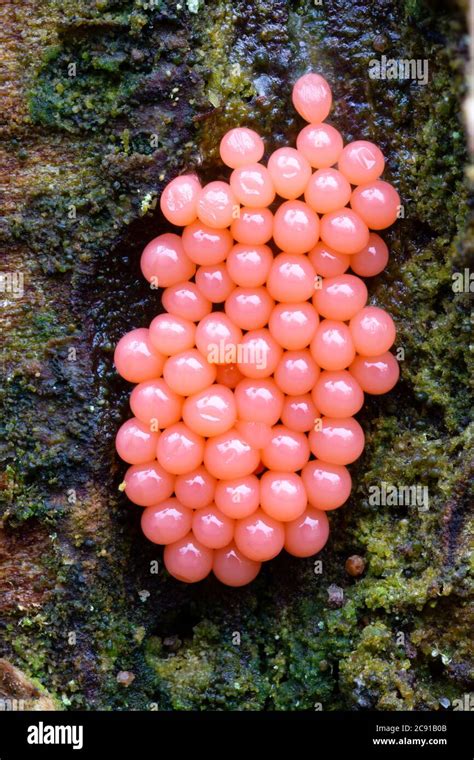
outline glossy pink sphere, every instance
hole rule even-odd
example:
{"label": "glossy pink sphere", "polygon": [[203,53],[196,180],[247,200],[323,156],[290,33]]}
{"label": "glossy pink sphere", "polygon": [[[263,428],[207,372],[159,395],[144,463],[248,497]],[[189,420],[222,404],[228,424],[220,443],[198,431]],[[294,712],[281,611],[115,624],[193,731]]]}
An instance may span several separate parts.
{"label": "glossy pink sphere", "polygon": [[345,206],[349,202],[352,190],[350,185],[345,176],[335,169],[328,168],[317,170],[310,179],[306,188],[304,196],[307,204],[317,213],[324,214],[340,209]]}
{"label": "glossy pink sphere", "polygon": [[341,418],[322,417],[322,427],[314,430],[309,434],[309,439],[311,451],[317,459],[334,464],[347,465],[358,459],[364,448],[365,440],[364,433],[359,423],[353,417]]}
{"label": "glossy pink sphere", "polygon": [[317,365],[326,370],[342,370],[348,367],[355,357],[355,348],[351,333],[348,326],[344,322],[326,319],[321,322],[311,343],[310,348],[311,353]]}
{"label": "glossy pink sphere", "polygon": [[300,254],[309,251],[317,243],[319,236],[319,218],[307,204],[297,200],[288,200],[281,204],[275,214],[273,230],[273,236],[276,246],[287,253]]}
{"label": "glossy pink sphere", "polygon": [[269,206],[273,201],[275,197],[275,190],[271,175],[266,167],[259,163],[255,163],[234,169],[230,178],[230,185],[235,196],[242,205],[246,206],[259,208]]}
{"label": "glossy pink sphere", "polygon": [[268,164],[268,170],[272,178],[275,189],[279,196],[290,200],[295,199],[302,195],[306,187],[311,176],[311,167],[308,161],[300,152],[293,148],[289,147],[285,147],[277,150],[271,155]]}
{"label": "glossy pink sphere", "polygon": [[271,517],[282,522],[286,522],[295,519],[303,513],[307,506],[307,495],[302,481],[299,475],[293,472],[266,471],[261,478],[261,506],[263,511]]}
{"label": "glossy pink sphere", "polygon": [[237,521],[235,528],[234,537],[235,542],[238,549],[244,556],[256,562],[267,561],[273,558],[279,554],[283,547],[284,541],[284,528],[281,522],[273,518],[260,509],[258,509],[251,515],[242,519]]}
{"label": "glossy pink sphere", "polygon": [[204,579],[211,572],[213,561],[213,551],[199,542],[191,532],[182,539],[166,546],[163,555],[164,563],[167,570],[170,574],[178,580],[188,583],[193,583]]}
{"label": "glossy pink sphere", "polygon": [[220,263],[215,265],[205,266],[200,266],[197,271],[195,277],[195,281],[198,288],[205,298],[214,303],[220,303],[225,301],[235,287],[235,283],[232,280],[229,275],[228,269],[225,263]]}
{"label": "glossy pink sphere", "polygon": [[127,333],[121,338],[116,347],[114,355],[114,363],[118,373],[127,381],[137,383],[161,377],[165,361],[165,358],[156,350],[151,342],[148,328],[138,328]]}
{"label": "glossy pink sphere", "polygon": [[285,542],[284,547],[289,554],[298,557],[309,557],[315,555],[323,548],[327,541],[329,534],[329,523],[325,512],[309,507],[302,515],[296,519],[285,524]]}
{"label": "glossy pink sphere", "polygon": [[355,316],[365,305],[367,300],[368,294],[367,289],[363,281],[354,275],[344,274],[339,276],[324,279],[322,283],[322,287],[315,290],[313,301],[314,306],[320,315],[328,319],[342,321],[348,320]]}
{"label": "glossy pink sphere", "polygon": [[186,254],[180,237],[172,233],[166,233],[152,240],[145,248],[142,254],[140,262],[141,270],[146,280],[153,284],[154,288],[170,286],[193,277],[196,267]]}
{"label": "glossy pink sphere", "polygon": [[228,545],[233,538],[234,530],[234,521],[218,509],[214,503],[204,508],[197,510],[192,517],[192,530],[195,537],[199,541],[205,546],[212,549],[219,549]]}
{"label": "glossy pink sphere", "polygon": [[257,287],[264,284],[270,270],[273,259],[273,254],[270,248],[265,245],[250,245],[236,244],[231,250],[227,258],[227,269],[230,276],[235,284],[242,287]]}
{"label": "glossy pink sphere", "polygon": [[252,421],[242,421],[240,420],[236,422],[235,427],[244,440],[246,440],[254,449],[264,449],[268,444],[271,438],[272,432],[272,428],[264,423]]}
{"label": "glossy pink sphere", "polygon": [[387,351],[395,341],[396,331],[392,317],[385,311],[377,307],[367,306],[359,311],[351,320],[349,326],[357,353],[363,356],[377,356]]}
{"label": "glossy pink sphere", "polygon": [[374,230],[378,230],[386,228],[392,225],[397,219],[401,203],[400,197],[394,187],[388,183],[381,180],[377,180],[371,183],[358,186],[353,192],[351,198],[351,207],[365,223],[368,227]]}
{"label": "glossy pink sphere", "polygon": [[215,502],[221,511],[229,517],[235,519],[240,519],[248,516],[254,513],[258,507],[260,502],[260,482],[256,476],[252,474],[240,478],[229,480],[220,480],[217,484],[215,494]]}
{"label": "glossy pink sphere", "polygon": [[306,256],[301,256],[300,254],[280,253],[273,261],[267,281],[267,285],[270,295],[277,301],[285,303],[298,303],[306,300],[312,296],[314,292],[316,274],[312,265]]}
{"label": "glossy pink sphere", "polygon": [[269,321],[269,328],[270,332],[275,339],[283,348],[291,350],[299,350],[307,347],[313,338],[319,323],[319,317],[312,304],[305,302],[295,304],[279,304],[272,310]]}
{"label": "glossy pink sphere", "polygon": [[158,439],[158,433],[150,431],[150,427],[136,418],[131,418],[121,425],[117,434],[115,443],[118,455],[126,462],[130,464],[144,464],[151,461],[155,458],[155,452]]}
{"label": "glossy pink sphere", "polygon": [[329,371],[326,370],[321,373],[317,382],[312,391],[312,397],[316,407],[319,409],[322,415],[338,418],[350,417],[356,414],[362,408],[364,401],[364,395],[360,386],[353,376],[347,370]]}
{"label": "glossy pink sphere", "polygon": [[350,372],[355,378],[363,390],[370,394],[377,395],[389,392],[396,384],[398,380],[400,372],[398,363],[395,357],[388,351],[378,355],[367,357],[361,356],[357,356],[349,367]]}
{"label": "glossy pink sphere", "polygon": [[168,544],[179,540],[188,534],[191,529],[193,513],[192,510],[186,507],[175,498],[171,498],[163,501],[158,505],[148,507],[143,511],[141,521],[141,527],[144,534],[151,542],[158,544]]}
{"label": "glossy pink sphere", "polygon": [[303,433],[308,432],[314,428],[315,420],[319,414],[309,393],[301,395],[285,397],[281,418],[283,424],[293,431]]}
{"label": "glossy pink sphere", "polygon": [[208,362],[216,364],[226,363],[236,357],[237,346],[242,342],[242,330],[225,313],[216,311],[208,315],[201,320],[197,326],[195,337],[196,346]]}
{"label": "glossy pink sphere", "polygon": [[251,560],[243,555],[237,548],[234,542],[225,547],[214,552],[213,568],[213,572],[217,579],[226,585],[233,587],[240,587],[248,584],[256,578],[261,568],[261,563]]}
{"label": "glossy pink sphere", "polygon": [[232,236],[237,242],[247,245],[262,245],[268,242],[272,236],[273,232],[273,216],[271,212],[267,207],[255,208],[246,206],[241,208],[239,217],[234,219],[231,226],[231,232]]}
{"label": "glossy pink sphere", "polygon": [[310,210],[308,206],[300,201],[287,201],[280,206],[275,216],[274,231],[274,236],[276,244],[285,251],[289,253],[302,253],[309,250],[315,243],[318,236],[319,224],[318,217]]}
{"label": "glossy pink sphere", "polygon": [[345,146],[339,158],[338,168],[351,184],[356,185],[364,184],[375,180],[383,173],[385,162],[384,157],[380,149],[373,143],[363,140],[359,140],[350,143]]}
{"label": "glossy pink sphere", "polygon": [[269,469],[284,472],[294,472],[302,469],[307,462],[310,454],[309,444],[306,436],[302,433],[296,432],[282,425],[276,425],[271,431],[271,437],[269,442],[262,452],[261,458],[264,465]]}
{"label": "glossy pink sphere", "polygon": [[282,354],[282,349],[271,335],[268,329],[264,328],[256,330],[252,330],[246,333],[243,338],[239,347],[240,353],[238,357],[238,366],[243,375],[250,378],[266,378],[273,374]]}
{"label": "glossy pink sphere", "polygon": [[169,182],[163,191],[160,200],[160,205],[162,212],[166,219],[174,225],[181,226],[187,225],[191,223],[196,219],[197,213],[197,201],[201,186],[198,179],[195,175],[183,175],[175,178]]}
{"label": "glossy pink sphere", "polygon": [[221,364],[216,367],[217,372],[216,377],[216,382],[234,390],[237,385],[244,377],[240,371],[237,364]]}
{"label": "glossy pink sphere", "polygon": [[260,462],[260,456],[258,450],[252,448],[234,428],[224,433],[207,440],[204,453],[204,463],[209,472],[218,479],[227,480],[243,477],[252,474]]}
{"label": "glossy pink sphere", "polygon": [[324,511],[336,509],[346,502],[350,495],[352,484],[351,477],[346,467],[342,465],[332,464],[318,460],[314,460],[307,463],[303,469],[301,475],[308,496],[308,500],[311,505],[316,508]]}
{"label": "glossy pink sphere", "polygon": [[323,121],[328,115],[330,111],[332,103],[332,94],[328,83],[321,75],[311,72],[300,77],[293,86],[292,95],[293,106],[306,122],[317,123]]}
{"label": "glossy pink sphere", "polygon": [[190,349],[167,359],[163,371],[165,380],[170,388],[176,393],[183,396],[187,396],[198,393],[208,387],[215,381],[216,375],[216,367],[208,362],[206,358],[196,349]]}
{"label": "glossy pink sphere", "polygon": [[201,465],[194,470],[184,474],[178,475],[175,482],[175,492],[176,496],[183,505],[192,509],[199,509],[207,506],[213,502],[217,483],[216,479]]}
{"label": "glossy pink sphere", "polygon": [[194,343],[196,327],[194,323],[181,317],[166,313],[162,313],[156,317],[151,323],[149,329],[149,338],[154,348],[160,353],[165,356],[170,356],[193,347]]}
{"label": "glossy pink sphere", "polygon": [[203,187],[198,196],[197,211],[198,217],[202,224],[214,229],[221,229],[229,227],[238,209],[239,203],[232,189],[228,183],[220,181],[212,181]]}
{"label": "glossy pink sphere", "polygon": [[389,257],[388,247],[380,236],[371,232],[369,236],[369,242],[364,248],[350,257],[350,267],[355,274],[365,277],[371,277],[376,275],[383,271],[388,263]]}
{"label": "glossy pink sphere", "polygon": [[369,243],[369,230],[364,220],[359,215],[349,208],[342,208],[324,215],[321,220],[320,233],[324,243],[340,253],[353,254],[360,250]]}
{"label": "glossy pink sphere", "polygon": [[190,260],[197,264],[206,266],[216,264],[224,261],[232,247],[233,243],[232,237],[228,229],[216,229],[204,224],[199,220],[184,228],[182,236],[183,247]]}
{"label": "glossy pink sphere", "polygon": [[225,302],[225,313],[240,329],[247,330],[259,329],[266,326],[268,322],[274,306],[274,302],[265,287],[253,288],[243,288],[239,287],[234,289]]}
{"label": "glossy pink sphere", "polygon": [[308,253],[309,259],[317,274],[323,277],[333,277],[344,273],[348,268],[353,257],[343,253],[338,252],[331,248],[320,240],[313,249]]}
{"label": "glossy pink sphere", "polygon": [[195,283],[191,282],[183,282],[166,289],[162,295],[162,304],[164,309],[169,313],[190,321],[194,322],[198,321],[208,314],[212,308],[212,304],[200,291]]}
{"label": "glossy pink sphere", "polygon": [[162,429],[177,422],[181,417],[183,399],[168,386],[164,379],[158,379],[156,380],[146,381],[135,386],[130,396],[130,406],[133,413],[139,420],[147,425],[152,425],[152,429]]}
{"label": "glossy pink sphere", "polygon": [[213,384],[208,388],[186,399],[183,408],[183,419],[186,425],[197,434],[206,437],[218,435],[227,431],[234,425],[237,416],[236,405],[233,392],[223,385]]}
{"label": "glossy pink sphere", "polygon": [[127,471],[124,478],[125,486],[125,493],[130,501],[140,506],[147,507],[158,504],[171,496],[174,489],[175,478],[156,461],[151,461],[145,464],[132,465]]}
{"label": "glossy pink sphere", "polygon": [[163,431],[159,437],[156,450],[158,462],[169,472],[176,475],[188,473],[192,471],[201,465],[204,453],[204,439],[188,427],[183,422],[179,422]]}
{"label": "glossy pink sphere", "polygon": [[260,422],[270,426],[275,425],[280,418],[282,412],[284,397],[282,392],[278,387],[273,379],[267,378],[254,380],[252,379],[244,379],[237,386],[235,390],[235,398],[237,409],[237,415],[240,420],[249,421]]}
{"label": "glossy pink sphere", "polygon": [[262,158],[264,151],[263,139],[254,131],[248,128],[243,127],[239,127],[229,130],[223,137],[220,144],[220,153],[223,163],[232,168],[235,168],[258,162]]}
{"label": "glossy pink sphere", "polygon": [[337,163],[343,148],[343,140],[339,131],[330,125],[318,123],[310,124],[302,129],[297,138],[297,149],[307,160],[312,167],[319,169],[328,168]]}
{"label": "glossy pink sphere", "polygon": [[275,380],[279,388],[287,395],[300,395],[310,392],[318,378],[320,371],[308,349],[299,351],[286,351],[283,355],[275,371]]}

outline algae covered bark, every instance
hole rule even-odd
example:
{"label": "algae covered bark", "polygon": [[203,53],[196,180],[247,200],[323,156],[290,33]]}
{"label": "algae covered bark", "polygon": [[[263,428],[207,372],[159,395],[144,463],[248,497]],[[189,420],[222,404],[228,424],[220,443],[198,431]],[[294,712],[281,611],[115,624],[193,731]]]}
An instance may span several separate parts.
{"label": "algae covered bark", "polygon": [[[459,115],[464,94],[465,28],[459,9],[418,2],[190,2],[32,0],[26,4],[6,3],[0,9],[5,46],[3,249],[2,273],[22,273],[25,293],[2,292],[2,529],[0,533],[1,697],[26,698],[29,705],[74,709],[447,709],[470,690],[469,639],[468,514],[472,433],[469,427],[470,325],[467,292],[453,293],[452,272],[464,272],[472,246],[468,193],[464,183],[465,139]],[[155,203],[167,180],[194,167],[203,178],[227,176],[218,162],[217,142],[228,127],[246,123],[264,135],[269,151],[293,140],[301,125],[289,102],[292,81],[310,67],[327,76],[336,98],[332,118],[348,140],[361,137],[378,141],[388,158],[387,177],[400,189],[405,215],[386,236],[392,253],[388,270],[369,284],[371,302],[388,308],[398,323],[397,347],[403,349],[402,380],[389,396],[369,398],[361,421],[367,433],[366,453],[352,469],[355,487],[349,504],[330,516],[332,533],[319,565],[282,556],[267,565],[255,583],[243,590],[226,589],[211,579],[194,587],[177,583],[163,571],[160,550],[146,542],[138,527],[139,516],[118,491],[125,467],[114,455],[114,433],[127,414],[128,387],[116,377],[112,365],[113,346],[125,331],[147,323],[160,307],[160,293],[149,289],[138,271],[142,245],[166,229]],[[428,61],[429,81],[370,79],[370,63],[382,57]],[[429,507],[372,505],[371,487],[385,483],[429,488]],[[344,568],[353,553],[365,558],[366,573],[353,579]]]}

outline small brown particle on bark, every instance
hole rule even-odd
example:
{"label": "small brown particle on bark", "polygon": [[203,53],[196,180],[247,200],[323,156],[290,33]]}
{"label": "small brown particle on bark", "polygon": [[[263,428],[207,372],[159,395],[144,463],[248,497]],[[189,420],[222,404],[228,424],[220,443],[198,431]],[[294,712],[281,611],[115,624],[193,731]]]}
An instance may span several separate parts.
{"label": "small brown particle on bark", "polygon": [[345,566],[346,572],[353,577],[357,577],[363,574],[366,565],[365,561],[361,556],[357,555],[351,555],[346,561]]}
{"label": "small brown particle on bark", "polygon": [[373,49],[377,52],[383,53],[387,49],[388,41],[385,35],[380,34],[375,36],[372,43]]}
{"label": "small brown particle on bark", "polygon": [[126,671],[120,671],[116,677],[117,682],[121,685],[127,687],[135,680],[135,676],[132,672]]}

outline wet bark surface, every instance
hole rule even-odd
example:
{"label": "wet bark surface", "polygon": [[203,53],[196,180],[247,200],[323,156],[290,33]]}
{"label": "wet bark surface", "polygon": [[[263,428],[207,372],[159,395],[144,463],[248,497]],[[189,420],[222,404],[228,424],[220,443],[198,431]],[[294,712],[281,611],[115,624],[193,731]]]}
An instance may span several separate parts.
{"label": "wet bark surface", "polygon": [[[3,401],[0,494],[3,518],[0,539],[1,698],[26,695],[29,705],[74,709],[447,709],[469,689],[469,589],[467,559],[472,452],[468,292],[453,292],[453,272],[464,272],[472,249],[470,201],[463,174],[467,159],[460,110],[464,95],[465,25],[460,8],[419,2],[229,2],[205,3],[33,0],[0,7],[5,44],[2,162],[2,273],[21,273],[25,293],[1,292]],[[139,273],[139,255],[146,241],[168,229],[155,203],[166,182],[181,171],[196,170],[203,179],[228,177],[218,159],[217,144],[227,128],[245,123],[264,135],[268,151],[293,142],[302,124],[291,109],[291,86],[298,75],[311,68],[323,74],[333,87],[335,106],[330,121],[349,139],[366,138],[378,142],[389,160],[386,175],[401,193],[405,215],[385,236],[392,254],[387,271],[369,283],[370,302],[388,308],[398,324],[397,348],[403,349],[401,382],[389,396],[369,398],[360,419],[368,438],[363,458],[351,468],[355,487],[348,505],[331,516],[331,537],[320,557],[323,567],[284,555],[267,565],[250,588],[230,591],[211,579],[191,587],[172,580],[163,568],[160,551],[139,533],[139,512],[117,490],[126,469],[113,452],[115,431],[128,415],[129,386],[116,377],[112,364],[113,347],[124,331],[147,324],[160,310],[160,292],[150,289]],[[429,487],[429,508],[370,504],[370,487],[383,483]],[[382,57],[428,61],[429,81],[370,79],[369,66]],[[365,560],[364,574],[352,578],[344,565],[354,553]]]}

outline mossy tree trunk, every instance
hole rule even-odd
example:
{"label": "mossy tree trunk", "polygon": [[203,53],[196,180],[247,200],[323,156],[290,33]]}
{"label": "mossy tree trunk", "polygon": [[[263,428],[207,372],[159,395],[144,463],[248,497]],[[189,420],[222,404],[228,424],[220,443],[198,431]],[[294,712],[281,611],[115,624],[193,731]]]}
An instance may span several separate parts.
{"label": "mossy tree trunk", "polygon": [[[467,525],[472,431],[469,427],[469,294],[452,292],[452,272],[463,272],[473,241],[464,182],[465,140],[459,114],[464,91],[465,31],[461,10],[411,0],[231,2],[115,0],[32,0],[0,6],[5,45],[2,239],[5,292],[0,293],[3,334],[2,528],[0,532],[1,696],[26,698],[28,706],[88,709],[415,709],[447,707],[469,690],[468,634]],[[178,173],[195,168],[204,178],[226,176],[218,161],[217,144],[226,128],[244,123],[263,133],[269,151],[294,140],[301,125],[289,104],[292,81],[310,67],[327,76],[336,98],[332,119],[348,140],[361,137],[379,142],[388,158],[388,176],[402,193],[405,215],[386,236],[392,255],[387,271],[369,284],[371,302],[388,307],[398,323],[397,347],[403,349],[402,381],[388,397],[370,397],[361,420],[367,433],[366,453],[352,470],[355,485],[349,505],[330,516],[332,531],[319,575],[312,561],[281,556],[247,589],[232,591],[209,579],[195,587],[178,584],[163,571],[160,550],[143,540],[137,514],[117,490],[125,469],[114,455],[114,433],[127,414],[128,387],[117,379],[112,366],[112,348],[124,331],[147,323],[160,309],[160,293],[149,289],[138,271],[142,245],[166,228],[155,202],[166,182]],[[429,82],[370,79],[370,62],[383,56],[428,61]],[[429,508],[370,505],[370,487],[383,483],[429,487]],[[347,557],[361,554],[368,568],[355,580],[344,570]]]}

